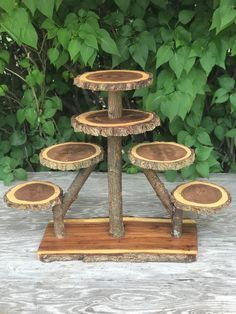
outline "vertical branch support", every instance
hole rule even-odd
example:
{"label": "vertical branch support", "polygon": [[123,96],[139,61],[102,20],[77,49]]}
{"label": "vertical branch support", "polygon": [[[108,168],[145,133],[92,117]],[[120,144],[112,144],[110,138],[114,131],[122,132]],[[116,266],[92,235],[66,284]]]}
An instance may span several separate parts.
{"label": "vertical branch support", "polygon": [[[112,136],[108,138],[108,200],[109,206],[110,228],[110,232],[114,238],[121,238],[124,234],[124,229],[122,213],[122,152],[121,154],[122,146],[122,137],[117,137]],[[108,94],[108,117],[111,119],[116,119],[122,117],[122,97],[121,92],[117,91],[109,91]]]}
{"label": "vertical branch support", "polygon": [[175,207],[172,217],[172,236],[176,238],[180,238],[182,235],[183,212],[182,210]]}
{"label": "vertical branch support", "polygon": [[143,169],[142,170],[152,187],[158,197],[162,203],[165,208],[166,208],[168,213],[172,216],[173,210],[173,205],[171,201],[169,193],[162,182],[161,181],[154,170],[141,168]]}
{"label": "vertical branch support", "polygon": [[59,239],[63,238],[64,236],[64,221],[62,211],[62,204],[58,205],[56,205],[52,208],[53,216],[54,226],[54,230],[55,236]]}
{"label": "vertical branch support", "polygon": [[142,170],[151,185],[156,193],[156,194],[161,201],[163,205],[171,216],[172,222],[172,236],[176,238],[180,238],[182,235],[182,228],[183,214],[182,210],[179,209],[174,206],[172,202],[168,191],[157,175],[155,171],[150,169],[146,169],[142,168]]}
{"label": "vertical branch support", "polygon": [[95,165],[88,167],[80,170],[76,176],[65,194],[62,199],[62,203],[59,205],[55,205],[52,209],[53,213],[54,229],[55,236],[60,239],[64,237],[64,218],[67,212],[71,205],[76,199],[78,194],[89,176],[93,170],[95,166]]}

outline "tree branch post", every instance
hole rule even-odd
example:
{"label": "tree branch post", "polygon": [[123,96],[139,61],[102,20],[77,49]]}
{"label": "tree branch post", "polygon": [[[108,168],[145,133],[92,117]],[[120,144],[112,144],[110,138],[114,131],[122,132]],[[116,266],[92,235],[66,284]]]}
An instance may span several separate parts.
{"label": "tree branch post", "polygon": [[54,232],[57,238],[59,238],[59,239],[64,237],[64,218],[67,212],[71,205],[76,199],[78,195],[78,194],[85,183],[87,179],[95,167],[95,165],[86,168],[80,169],[80,170],[74,179],[67,191],[64,195],[62,199],[62,203],[59,205],[55,205],[52,209],[53,213],[54,227]]}
{"label": "tree branch post", "polygon": [[155,171],[150,169],[146,169],[142,168],[142,170],[152,187],[158,197],[162,203],[165,208],[166,208],[168,213],[172,216],[173,210],[173,205],[171,201],[170,196],[168,191],[157,175]]}
{"label": "tree branch post", "polygon": [[[108,200],[109,206],[110,228],[110,232],[114,238],[121,238],[124,234],[124,229],[122,213],[122,152],[121,154],[122,146],[122,137],[116,136],[108,137]],[[113,119],[120,118],[122,115],[122,97],[121,92],[117,91],[108,91],[108,118]]]}
{"label": "tree branch post", "polygon": [[172,217],[172,236],[176,238],[180,238],[182,236],[182,232],[183,216],[183,212],[182,210],[175,207],[174,210]]}

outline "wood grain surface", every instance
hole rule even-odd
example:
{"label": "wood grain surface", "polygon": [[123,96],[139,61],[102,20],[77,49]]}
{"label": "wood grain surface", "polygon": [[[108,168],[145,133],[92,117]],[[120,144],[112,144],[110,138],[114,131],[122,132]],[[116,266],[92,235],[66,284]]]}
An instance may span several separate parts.
{"label": "wood grain surface", "polygon": [[86,261],[131,261],[136,262],[143,261],[170,261],[168,262],[178,261],[187,262],[196,260],[197,252],[197,235],[196,224],[194,220],[184,220],[183,225],[183,233],[181,239],[176,239],[171,236],[171,219],[165,219],[151,218],[123,217],[125,233],[124,237],[120,239],[113,238],[109,233],[109,218],[71,219],[65,219],[65,237],[59,241],[54,234],[53,221],[48,224],[39,248],[37,252],[38,256],[41,261],[58,261],[67,259],[76,260],[80,259]]}
{"label": "wood grain surface", "polygon": [[[38,247],[47,223],[52,217],[48,211],[34,213],[22,212],[6,207],[1,199],[0,242],[0,314],[38,314],[51,313],[56,314],[93,313],[142,314],[171,313],[197,313],[201,314],[210,313],[236,313],[236,252],[235,248],[236,240],[236,230],[235,226],[236,212],[235,190],[236,174],[219,174],[210,176],[211,181],[226,187],[232,194],[232,203],[229,207],[215,215],[207,216],[198,216],[192,213],[184,213],[185,217],[193,217],[198,223],[199,254],[196,262],[187,264],[177,263],[84,263],[79,261],[44,263],[38,261],[35,253]],[[123,186],[124,214],[151,217],[164,216],[165,212],[143,174],[123,175]],[[93,173],[89,178],[68,216],[83,218],[108,215],[107,199],[107,181],[106,174]],[[33,180],[50,178],[52,182],[60,185],[65,190],[70,184],[76,173],[47,172],[43,173],[30,174],[29,179]],[[172,190],[179,182],[167,183],[167,189]],[[1,185],[1,195],[10,188]]]}

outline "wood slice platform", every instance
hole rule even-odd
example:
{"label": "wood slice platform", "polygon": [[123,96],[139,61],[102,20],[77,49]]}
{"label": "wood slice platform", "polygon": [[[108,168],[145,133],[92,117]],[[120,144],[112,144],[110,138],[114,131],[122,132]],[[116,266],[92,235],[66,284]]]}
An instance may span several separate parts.
{"label": "wood slice platform", "polygon": [[186,211],[192,211],[200,213],[210,214],[218,212],[221,209],[227,206],[231,203],[231,197],[229,192],[223,187],[216,184],[205,181],[193,181],[178,185],[172,192],[171,198],[175,206],[180,209]]}
{"label": "wood slice platform", "polygon": [[142,168],[147,169],[151,169],[160,171],[173,170],[178,170],[190,165],[194,162],[195,155],[193,150],[183,145],[173,142],[160,142],[156,141],[151,143],[143,143],[136,145],[130,150],[129,154],[129,158],[133,164]]}
{"label": "wood slice platform", "polygon": [[41,164],[47,167],[52,169],[64,171],[73,170],[77,170],[81,168],[86,168],[96,164],[103,159],[103,149],[99,146],[95,144],[82,142],[65,142],[67,143],[62,143],[50,146],[42,150],[39,156]]}
{"label": "wood slice platform", "polygon": [[122,91],[135,89],[142,88],[148,86],[152,83],[153,77],[152,73],[142,72],[143,71],[121,70],[106,70],[102,71],[88,72],[78,76],[74,79],[74,85],[75,85],[81,88],[86,89],[101,91]]}
{"label": "wood slice platform", "polygon": [[83,132],[90,135],[99,136],[101,135],[105,137],[112,136],[126,136],[130,134],[138,134],[153,130],[155,127],[160,125],[160,119],[154,113],[131,109],[122,109],[122,115],[120,118],[110,119],[108,116],[108,111],[106,110],[91,111],[72,117],[72,126],[76,132]]}
{"label": "wood slice platform", "polygon": [[62,239],[58,239],[54,236],[53,227],[53,223],[49,222],[37,253],[40,260],[44,262],[75,260],[82,260],[86,262],[105,261],[121,261],[144,262],[148,261],[157,262],[191,262],[196,260],[198,250],[197,245],[197,233],[196,222],[191,219],[184,219],[183,226],[183,236],[178,239],[171,237],[171,220],[166,218],[148,218],[124,217],[125,234],[124,238],[118,239],[113,238],[109,233],[109,218],[73,219],[65,219],[65,237]]}
{"label": "wood slice platform", "polygon": [[20,184],[12,188],[6,192],[4,196],[4,200],[8,206],[18,209],[29,210],[35,211],[48,209],[53,206],[61,204],[61,197],[63,193],[62,189],[57,185],[53,183],[46,181],[42,181],[37,180],[31,181]]}

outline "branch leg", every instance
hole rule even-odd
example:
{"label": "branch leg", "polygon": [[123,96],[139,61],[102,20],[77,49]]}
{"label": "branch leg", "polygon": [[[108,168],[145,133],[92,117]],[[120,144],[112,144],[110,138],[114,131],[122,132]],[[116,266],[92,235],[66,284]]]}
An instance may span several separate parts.
{"label": "branch leg", "polygon": [[80,169],[79,173],[78,173],[65,194],[62,199],[62,204],[58,205],[56,205],[52,208],[54,225],[54,232],[56,237],[60,239],[64,237],[64,218],[67,212],[71,205],[76,199],[79,192],[84,184],[91,173],[95,166],[91,166],[91,167]]}
{"label": "branch leg", "polygon": [[176,238],[180,238],[182,235],[182,227],[183,215],[183,211],[181,209],[175,208],[175,209],[172,216],[172,236]]}
{"label": "branch leg", "polygon": [[142,167],[142,170],[155,192],[158,197],[161,201],[163,205],[167,210],[167,211],[172,217],[173,208],[173,204],[172,204],[168,190],[166,189],[164,185],[159,178],[154,170],[148,169],[143,169]]}
{"label": "branch leg", "polygon": [[95,165],[93,165],[93,166],[81,169],[79,171],[75,178],[71,184],[67,191],[63,197],[62,204],[62,211],[63,219],[71,205],[76,199],[78,194],[85,183],[87,179],[95,167]]}
{"label": "branch leg", "polygon": [[59,205],[55,205],[52,209],[53,214],[54,228],[54,232],[56,237],[60,239],[64,237],[64,221],[62,213],[62,206],[61,204]]}

